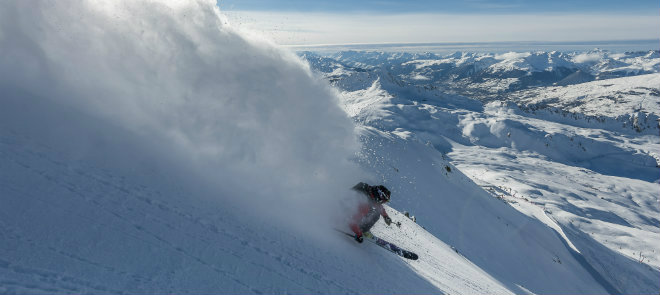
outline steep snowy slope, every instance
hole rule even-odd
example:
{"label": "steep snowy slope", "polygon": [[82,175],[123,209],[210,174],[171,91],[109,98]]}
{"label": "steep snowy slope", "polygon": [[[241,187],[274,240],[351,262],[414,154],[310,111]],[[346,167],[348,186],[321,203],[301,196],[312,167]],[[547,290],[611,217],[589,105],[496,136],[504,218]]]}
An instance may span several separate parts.
{"label": "steep snowy slope", "polygon": [[[307,228],[244,207],[233,200],[236,193],[228,191],[226,182],[214,184],[199,178],[198,169],[177,161],[168,153],[126,130],[45,100],[35,106],[33,97],[25,93],[15,93],[3,99],[0,158],[3,162],[0,187],[3,205],[0,211],[3,246],[0,253],[0,287],[3,293],[159,293],[232,292],[255,293],[297,292],[310,293],[396,293],[403,292],[467,294],[482,293],[511,294],[502,283],[392,208],[387,209],[400,227],[378,225],[373,231],[421,255],[419,261],[405,261],[369,243],[360,245],[311,219],[303,221]],[[278,206],[269,209],[290,211]]]}
{"label": "steep snowy slope", "polygon": [[[180,162],[179,156],[154,145],[143,137],[99,119],[24,93],[13,92],[3,98],[0,135],[0,157],[2,165],[0,172],[0,232],[3,243],[0,249],[0,292],[5,293],[87,293],[106,294],[129,293],[357,293],[439,292],[435,288],[406,267],[397,257],[379,249],[360,249],[349,239],[337,235],[313,219],[284,219],[276,212],[268,212],[246,207],[235,200],[242,197],[261,198],[257,193],[222,180],[209,181],[193,164]],[[310,217],[305,211],[315,209],[300,202],[287,202],[284,196],[275,196],[284,206],[267,209]],[[317,218],[324,220],[322,213],[315,212]]]}
{"label": "steep snowy slope", "polygon": [[[595,272],[579,260],[568,246],[564,244],[555,232],[537,220],[530,218],[492,197],[451,165],[445,157],[431,146],[423,145],[416,136],[405,132],[385,132],[367,127],[363,132],[363,140],[368,143],[365,147],[363,165],[379,176],[376,180],[382,181],[393,190],[392,206],[406,210],[417,217],[417,222],[440,240],[451,246],[470,261],[491,275],[515,293],[529,292],[543,294],[572,293],[595,293],[618,292]],[[471,284],[463,279],[460,284]],[[416,240],[404,235],[404,239]]]}

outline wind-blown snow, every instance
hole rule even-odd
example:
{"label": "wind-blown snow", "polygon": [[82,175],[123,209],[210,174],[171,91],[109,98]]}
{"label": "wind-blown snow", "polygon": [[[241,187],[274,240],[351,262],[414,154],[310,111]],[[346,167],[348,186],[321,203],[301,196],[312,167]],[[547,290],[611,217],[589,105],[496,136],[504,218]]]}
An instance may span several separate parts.
{"label": "wind-blown snow", "polygon": [[249,203],[287,199],[327,199],[330,188],[351,183],[356,170],[346,163],[356,149],[352,124],[338,106],[334,92],[313,76],[296,57],[265,42],[246,38],[233,31],[211,1],[61,1],[57,3],[14,1],[2,4],[2,80],[7,86],[24,90],[38,97],[69,106],[117,125],[152,141],[155,147],[167,150],[173,158],[192,162],[199,175],[213,182],[222,182],[224,191],[235,190],[230,198],[249,198]]}

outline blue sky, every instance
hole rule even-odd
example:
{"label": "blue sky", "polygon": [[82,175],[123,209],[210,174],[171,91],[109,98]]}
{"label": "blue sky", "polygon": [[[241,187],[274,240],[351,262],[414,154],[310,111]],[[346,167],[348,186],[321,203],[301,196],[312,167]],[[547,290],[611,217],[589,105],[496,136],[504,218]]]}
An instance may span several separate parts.
{"label": "blue sky", "polygon": [[279,44],[292,45],[388,43],[494,42],[521,41],[587,41],[660,39],[660,0],[583,0],[531,0],[527,1],[477,0],[436,1],[424,0],[395,1],[389,0],[336,0],[330,1],[298,0],[219,0],[218,5],[236,27],[260,33]]}
{"label": "blue sky", "polygon": [[418,12],[455,13],[478,13],[482,14],[501,13],[605,13],[609,12],[616,13],[638,13],[659,15],[660,11],[660,0],[634,0],[630,1],[618,0],[520,0],[513,1],[493,0],[466,0],[444,1],[418,0],[399,1],[387,0],[334,0],[330,1],[308,0],[218,0],[219,6],[227,10],[314,12],[330,12],[334,13],[349,12],[366,12],[374,14],[383,13],[414,13]]}

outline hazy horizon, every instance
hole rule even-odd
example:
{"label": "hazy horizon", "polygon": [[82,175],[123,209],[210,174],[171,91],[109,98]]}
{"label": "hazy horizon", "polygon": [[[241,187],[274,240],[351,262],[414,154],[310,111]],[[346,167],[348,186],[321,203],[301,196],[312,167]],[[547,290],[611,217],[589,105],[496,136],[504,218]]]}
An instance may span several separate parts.
{"label": "hazy horizon", "polygon": [[556,51],[571,52],[575,51],[604,50],[612,52],[624,52],[637,51],[660,50],[660,39],[650,40],[616,40],[586,41],[582,42],[570,41],[561,42],[533,41],[471,42],[439,42],[417,43],[375,43],[353,44],[321,44],[299,45],[282,45],[295,51],[331,52],[346,51],[352,50],[359,51],[412,52],[410,53],[427,52],[441,54],[460,52],[495,53],[500,53],[512,51]]}

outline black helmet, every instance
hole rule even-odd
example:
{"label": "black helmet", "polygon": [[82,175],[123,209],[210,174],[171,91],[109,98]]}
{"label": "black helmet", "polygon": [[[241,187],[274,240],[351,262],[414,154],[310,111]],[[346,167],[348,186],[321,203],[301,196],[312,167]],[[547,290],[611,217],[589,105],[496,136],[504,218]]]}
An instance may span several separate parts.
{"label": "black helmet", "polygon": [[390,192],[386,187],[382,185],[377,185],[379,186],[373,186],[372,189],[372,194],[376,202],[381,203],[385,203],[389,201],[391,193]]}

